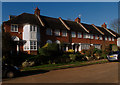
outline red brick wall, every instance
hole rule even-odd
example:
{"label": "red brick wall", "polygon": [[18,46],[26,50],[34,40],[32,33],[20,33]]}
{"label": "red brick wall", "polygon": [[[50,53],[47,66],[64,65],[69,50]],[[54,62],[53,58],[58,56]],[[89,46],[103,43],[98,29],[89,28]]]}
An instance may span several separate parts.
{"label": "red brick wall", "polygon": [[[41,28],[40,33],[41,45],[44,45],[45,44],[47,40],[52,40],[52,42],[56,42],[54,41],[59,40],[61,42],[63,42],[70,43],[70,38],[71,34],[69,33],[67,33],[67,37],[63,37],[62,34],[62,30],[60,30],[60,36],[55,36],[54,34],[54,30],[52,31],[53,33],[52,35],[46,35],[46,28]],[[77,38],[77,31],[76,33],[76,38],[71,38],[71,43],[85,43],[98,44],[108,43],[109,44],[117,44],[117,39],[114,40],[116,41],[112,41],[106,40],[108,41],[104,40],[96,40],[94,36],[94,39],[87,39],[83,38],[83,35],[82,38]],[[16,36],[20,38],[21,40],[22,38],[23,26],[22,25],[18,25],[18,32],[11,32],[11,25],[9,24],[4,24],[5,30],[5,32],[10,32],[11,36]],[[37,51],[28,51],[28,54],[37,54]],[[23,51],[23,45],[20,45],[20,51]],[[18,33],[19,32],[21,33]]]}
{"label": "red brick wall", "polygon": [[[11,36],[17,36],[19,39],[22,39],[23,26],[22,25],[18,25],[18,32],[11,32],[11,24],[4,24],[5,32],[9,32],[11,34]],[[20,51],[23,51],[23,45],[22,44],[20,45]],[[19,32],[19,33],[18,33]]]}
{"label": "red brick wall", "polygon": [[[106,43],[113,44],[117,44],[117,39],[116,39],[113,41],[112,41],[106,40],[108,41],[104,40],[104,36],[103,35],[103,40],[99,40],[95,39],[95,37],[94,35],[94,39],[87,39],[83,38],[83,32],[82,34],[82,38],[77,38],[77,31],[76,33],[76,37],[75,38],[71,38],[73,44],[74,43],[87,43],[91,44],[89,43],[94,44],[101,44]],[[60,36],[55,36],[54,33],[54,29],[53,31],[53,35],[46,35],[46,31],[44,29],[44,33],[43,30],[41,34],[42,34],[44,38],[44,42],[45,44],[47,40],[52,40],[52,42],[56,42],[54,41],[59,40],[60,42],[64,42],[69,43],[69,36],[72,36],[69,34],[67,34],[67,37],[63,37],[60,29]]]}

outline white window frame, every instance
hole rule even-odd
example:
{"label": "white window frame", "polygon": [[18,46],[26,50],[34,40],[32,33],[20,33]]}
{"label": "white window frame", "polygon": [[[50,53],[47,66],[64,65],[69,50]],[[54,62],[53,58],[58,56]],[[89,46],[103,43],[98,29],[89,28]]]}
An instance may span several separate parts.
{"label": "white window frame", "polygon": [[90,34],[87,34],[87,38],[91,39],[90,38]]}
{"label": "white window frame", "polygon": [[62,36],[66,37],[67,35],[67,31],[66,30],[62,30]]}
{"label": "white window frame", "polygon": [[108,40],[107,36],[105,36],[105,40]]}
{"label": "white window frame", "polygon": [[83,38],[87,38],[87,34],[85,32],[83,35]]}
{"label": "white window frame", "polygon": [[[18,32],[18,28],[18,25],[16,24],[11,24],[11,28],[11,32]],[[12,26],[14,26],[14,27],[13,29]],[[15,28],[16,25],[17,27],[17,28]],[[16,29],[17,29],[16,31],[15,29]]]}
{"label": "white window frame", "polygon": [[29,41],[26,41],[25,45],[24,43],[24,51],[30,50],[30,48]]}
{"label": "white window frame", "polygon": [[60,36],[60,30],[59,29],[55,29],[54,32],[55,36]]}
{"label": "white window frame", "polygon": [[77,35],[78,38],[82,38],[82,33],[78,32]]}
{"label": "white window frame", "polygon": [[101,35],[99,35],[99,40],[103,40],[103,39]]}
{"label": "white window frame", "polygon": [[76,32],[74,31],[71,32],[71,37],[75,38],[76,36]]}
{"label": "white window frame", "polygon": [[[30,40],[30,50],[37,50],[37,41],[31,41]],[[32,42],[32,45],[31,43]],[[31,48],[32,47],[34,48]]]}
{"label": "white window frame", "polygon": [[110,40],[108,41],[111,41],[111,37],[107,38]]}
{"label": "white window frame", "polygon": [[98,40],[98,35],[95,35],[95,39]]}
{"label": "white window frame", "polygon": [[90,34],[90,39],[94,39],[94,38],[93,34]]}
{"label": "white window frame", "polygon": [[30,32],[37,32],[37,26],[35,25],[30,25]]}
{"label": "white window frame", "polygon": [[112,37],[112,41],[114,41],[114,37]]}
{"label": "white window frame", "polygon": [[48,28],[46,30],[46,35],[52,35],[52,29]]}

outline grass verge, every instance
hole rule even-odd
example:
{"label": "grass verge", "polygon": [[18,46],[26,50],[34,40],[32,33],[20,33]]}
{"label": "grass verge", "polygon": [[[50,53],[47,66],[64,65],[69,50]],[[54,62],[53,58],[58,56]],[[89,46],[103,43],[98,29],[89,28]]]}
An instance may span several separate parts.
{"label": "grass verge", "polygon": [[26,67],[21,69],[21,71],[25,71],[38,70],[55,70],[69,68],[78,67],[90,65],[97,64],[107,63],[109,61],[107,59],[103,59],[101,60],[88,61],[74,62],[73,62],[65,64],[66,63],[62,64],[50,64],[37,66],[31,67]]}

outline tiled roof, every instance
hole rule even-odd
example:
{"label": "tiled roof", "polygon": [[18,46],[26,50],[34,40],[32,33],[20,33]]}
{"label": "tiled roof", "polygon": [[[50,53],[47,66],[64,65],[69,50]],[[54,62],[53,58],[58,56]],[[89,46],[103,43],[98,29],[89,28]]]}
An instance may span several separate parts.
{"label": "tiled roof", "polygon": [[61,22],[59,19],[55,18],[48,17],[44,16],[40,16],[42,20],[45,25],[45,27],[55,29],[66,29],[66,28]]}
{"label": "tiled roof", "polygon": [[111,31],[114,35],[115,33],[116,37],[120,37],[120,34],[119,34],[114,31],[110,29],[107,30]]}
{"label": "tiled roof", "polygon": [[113,37],[115,37],[106,30],[104,29],[106,28],[95,26],[104,33],[104,35],[108,37],[108,36]]}
{"label": "tiled roof", "polygon": [[78,31],[82,32],[87,33],[77,22],[65,20],[63,21],[69,26],[67,27],[71,27],[69,28],[74,31]]}
{"label": "tiled roof", "polygon": [[90,34],[95,34],[100,35],[102,34],[98,31],[91,25],[86,24],[82,23],[83,26],[88,30],[89,30]]}
{"label": "tiled roof", "polygon": [[38,16],[33,15],[35,14],[22,13],[22,14],[17,16],[14,18],[13,18],[10,20],[3,22],[6,23],[19,24],[24,24],[29,23],[30,24],[41,25],[37,17]]}
{"label": "tiled roof", "polygon": [[[42,26],[37,16],[33,14],[25,13],[21,13],[23,14],[19,15],[12,19],[4,22],[2,23],[6,23],[19,24],[26,24],[27,23],[37,25]],[[44,23],[46,28],[59,29],[68,29],[63,25],[65,24],[61,23],[61,21],[57,18],[53,18],[45,16],[40,15],[40,17],[43,23]],[[76,22],[75,21],[63,20],[66,25],[73,31],[81,31],[79,32],[87,33],[83,27],[81,26]],[[101,35],[101,33],[91,25],[86,24],[82,23],[81,24],[88,30],[89,30],[90,33],[93,34]],[[106,29],[98,26],[96,26],[99,30],[103,32],[105,36],[109,36],[113,37],[112,33],[111,35],[107,30],[104,30]],[[111,30],[109,31],[112,31],[113,34],[115,34],[115,32]]]}

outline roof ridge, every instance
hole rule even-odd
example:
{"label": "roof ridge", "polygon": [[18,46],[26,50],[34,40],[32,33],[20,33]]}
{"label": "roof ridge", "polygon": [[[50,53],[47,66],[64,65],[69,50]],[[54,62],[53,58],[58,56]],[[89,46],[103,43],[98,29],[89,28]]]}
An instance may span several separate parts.
{"label": "roof ridge", "polygon": [[111,32],[111,31],[106,28],[102,27],[103,28],[115,37],[117,36]]}
{"label": "roof ridge", "polygon": [[87,32],[89,33],[89,29],[88,31],[81,23],[77,22],[75,23],[77,23]]}
{"label": "roof ridge", "polygon": [[69,28],[64,21],[63,21],[61,17],[59,17],[59,19],[65,27],[69,30],[70,30],[70,26]]}
{"label": "roof ridge", "polygon": [[93,24],[91,24],[95,29],[103,35],[105,34]]}

